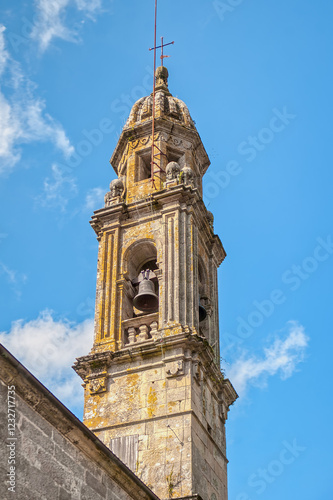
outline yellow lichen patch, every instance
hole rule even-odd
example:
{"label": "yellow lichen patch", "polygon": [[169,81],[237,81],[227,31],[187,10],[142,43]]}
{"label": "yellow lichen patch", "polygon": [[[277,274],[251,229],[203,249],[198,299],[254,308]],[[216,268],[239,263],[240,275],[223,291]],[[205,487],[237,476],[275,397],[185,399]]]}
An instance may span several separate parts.
{"label": "yellow lichen patch", "polygon": [[138,373],[131,373],[133,374],[128,374],[126,377],[126,382],[129,388],[133,388],[138,383],[139,379],[140,378]]}
{"label": "yellow lichen patch", "polygon": [[147,399],[147,409],[148,417],[150,418],[154,416],[155,416],[156,409],[157,405],[156,406],[157,400],[157,395],[155,389],[154,389],[151,387],[150,387]]}
{"label": "yellow lichen patch", "polygon": [[128,374],[126,377],[126,392],[123,397],[127,398],[127,400],[128,410],[132,409],[134,403],[134,399],[135,399],[138,393],[138,388],[139,378],[140,380],[139,374],[135,373],[133,374]]}
{"label": "yellow lichen patch", "polygon": [[177,407],[179,403],[176,401],[171,401],[173,402],[169,402],[168,405],[168,410],[170,414],[176,406]]}

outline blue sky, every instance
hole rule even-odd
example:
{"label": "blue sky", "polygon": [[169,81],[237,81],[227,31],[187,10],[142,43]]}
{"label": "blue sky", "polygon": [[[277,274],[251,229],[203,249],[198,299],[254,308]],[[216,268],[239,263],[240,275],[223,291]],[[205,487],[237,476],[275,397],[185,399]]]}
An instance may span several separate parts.
{"label": "blue sky", "polygon": [[[215,214],[215,231],[221,238],[228,255],[219,272],[220,328],[223,367],[241,396],[231,409],[227,425],[230,500],[330,499],[333,489],[329,474],[331,441],[332,391],[328,376],[333,345],[330,325],[331,287],[333,261],[331,135],[332,91],[333,87],[331,61],[333,5],[327,0],[316,4],[307,0],[230,0],[215,2],[159,0],[158,35],[176,44],[168,49],[169,88],[173,94],[186,101],[212,163],[204,179],[206,205]],[[15,5],[2,1],[0,43],[0,198],[2,218],[0,227],[1,341],[79,417],[83,413],[80,381],[70,367],[76,355],[86,354],[91,346],[98,242],[87,221],[94,210],[102,207],[104,194],[115,175],[108,162],[131,107],[138,98],[151,92],[152,83],[153,1],[63,0],[16,1]]]}

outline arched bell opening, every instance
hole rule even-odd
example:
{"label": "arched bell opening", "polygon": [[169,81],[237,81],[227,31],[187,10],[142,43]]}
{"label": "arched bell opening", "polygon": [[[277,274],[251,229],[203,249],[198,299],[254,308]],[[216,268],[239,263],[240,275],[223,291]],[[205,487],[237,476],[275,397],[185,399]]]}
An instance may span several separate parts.
{"label": "arched bell opening", "polygon": [[146,341],[156,336],[158,331],[158,308],[159,304],[158,281],[156,274],[158,272],[157,257],[157,250],[155,244],[152,240],[144,239],[136,242],[129,247],[124,253],[123,260],[122,275],[126,284],[127,293],[123,294],[123,303],[126,304],[126,315],[123,315],[122,322],[122,345],[124,346]]}
{"label": "arched bell opening", "polygon": [[126,279],[134,280],[138,275],[141,270],[147,265],[152,262],[157,262],[157,251],[155,243],[150,239],[141,239],[132,244],[126,251],[123,258],[123,273]]}
{"label": "arched bell opening", "polygon": [[198,263],[198,284],[199,316],[199,327],[201,334],[205,336],[209,341],[209,327],[208,316],[210,301],[208,296],[209,290],[209,282],[206,268],[201,258],[199,256]]}
{"label": "arched bell opening", "polygon": [[136,317],[157,312],[159,304],[159,290],[157,277],[154,271],[158,270],[156,259],[153,259],[146,262],[142,265],[137,277],[132,283],[136,288],[137,292],[133,300],[133,306],[134,316]]}
{"label": "arched bell opening", "polygon": [[[159,293],[158,280],[154,271],[158,271],[157,258],[157,251],[154,241],[148,240],[140,240],[131,245],[127,250],[124,256],[123,274],[128,284],[129,293],[124,298],[124,305],[126,302],[126,313],[123,317],[123,320],[157,312],[158,311]],[[150,299],[151,308],[147,306],[142,308],[146,303],[144,294],[148,295],[146,299]],[[137,298],[140,293],[141,287],[141,300]]]}

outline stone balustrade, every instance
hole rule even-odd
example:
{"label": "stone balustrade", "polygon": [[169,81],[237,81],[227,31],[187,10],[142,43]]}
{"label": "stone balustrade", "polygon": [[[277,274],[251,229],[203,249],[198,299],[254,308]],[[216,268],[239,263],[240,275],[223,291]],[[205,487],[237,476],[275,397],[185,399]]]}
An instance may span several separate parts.
{"label": "stone balustrade", "polygon": [[140,342],[144,342],[150,339],[157,338],[158,330],[158,312],[128,319],[122,321],[123,335],[123,347]]}

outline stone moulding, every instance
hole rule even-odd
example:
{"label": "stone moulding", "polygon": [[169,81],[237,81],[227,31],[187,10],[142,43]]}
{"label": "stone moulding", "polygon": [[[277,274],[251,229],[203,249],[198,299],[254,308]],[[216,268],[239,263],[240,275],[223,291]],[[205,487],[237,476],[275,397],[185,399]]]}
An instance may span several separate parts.
{"label": "stone moulding", "polygon": [[111,351],[106,352],[95,353],[77,358],[73,366],[72,367],[85,383],[83,384],[89,383],[89,387],[91,394],[102,392],[106,392],[106,381],[108,374],[108,367],[109,367],[113,356]]}
{"label": "stone moulding", "polygon": [[[105,392],[107,378],[111,376],[109,371],[111,364],[120,365],[129,361],[133,362],[136,358],[141,359],[143,355],[150,357],[155,354],[162,354],[161,365],[165,365],[166,378],[171,378],[185,375],[184,361],[192,361],[192,374],[196,383],[200,385],[204,377],[208,377],[215,386],[219,404],[219,416],[224,423],[227,418],[229,408],[236,400],[238,396],[229,379],[225,379],[214,360],[214,354],[206,339],[195,335],[181,333],[170,337],[163,337],[157,340],[149,339],[149,342],[137,343],[127,346],[120,351],[104,353],[96,353],[78,358],[73,367],[83,380],[85,384],[89,383],[90,392],[96,394]],[[167,351],[176,347],[182,349],[183,354],[168,357]],[[126,369],[126,373],[134,373],[142,369],[141,365]],[[113,373],[111,377],[121,375],[121,371],[117,373]]]}
{"label": "stone moulding", "polygon": [[[218,235],[213,233],[207,221],[207,211],[203,203],[197,188],[193,188],[182,184],[179,184],[152,194],[150,202],[151,206],[159,207],[159,213],[157,210],[149,211],[147,208],[147,201],[145,197],[127,205],[123,202],[113,206],[95,211],[90,223],[96,234],[98,239],[100,239],[103,231],[109,231],[110,225],[119,227],[121,219],[128,219],[128,224],[130,224],[132,215],[143,217],[143,211],[147,214],[144,216],[148,219],[158,219],[168,208],[172,203],[185,203],[187,210],[194,209],[194,213],[198,226],[201,230],[203,238],[206,243],[209,247],[217,266],[221,264],[226,256],[226,253]],[[136,219],[133,218],[132,224],[136,224]],[[142,219],[142,224],[145,220],[146,219]]]}

